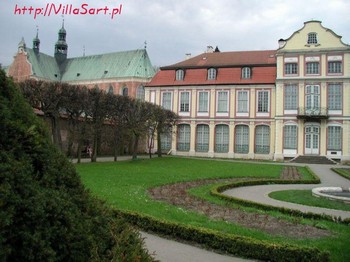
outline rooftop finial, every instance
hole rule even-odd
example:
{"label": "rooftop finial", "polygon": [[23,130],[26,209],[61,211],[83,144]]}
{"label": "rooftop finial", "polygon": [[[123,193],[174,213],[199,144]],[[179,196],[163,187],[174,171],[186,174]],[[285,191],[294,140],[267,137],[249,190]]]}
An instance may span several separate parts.
{"label": "rooftop finial", "polygon": [[37,30],[36,34],[36,38],[38,38],[38,36],[39,28],[37,24],[36,27],[36,32]]}
{"label": "rooftop finial", "polygon": [[64,28],[64,15],[62,13],[62,28]]}
{"label": "rooftop finial", "polygon": [[148,48],[147,47],[147,41],[145,39],[144,45],[144,49]]}

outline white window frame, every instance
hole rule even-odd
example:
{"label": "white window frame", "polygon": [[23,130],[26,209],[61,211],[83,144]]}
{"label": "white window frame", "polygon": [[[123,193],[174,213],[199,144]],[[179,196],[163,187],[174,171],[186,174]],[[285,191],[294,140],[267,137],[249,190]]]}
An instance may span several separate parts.
{"label": "white window frame", "polygon": [[207,79],[210,80],[216,80],[217,76],[217,69],[215,68],[209,68],[207,74],[208,72],[207,77]]}
{"label": "white window frame", "polygon": [[[229,106],[230,94],[228,90],[220,90],[216,92],[216,116],[222,117],[227,116],[229,116]],[[227,108],[221,109],[220,110],[221,104],[219,104],[225,100],[223,100],[219,101],[222,92],[222,94],[226,93],[226,106],[222,106]]]}
{"label": "white window frame", "polygon": [[[191,106],[191,92],[189,91],[180,91],[179,94],[179,115],[182,116],[190,116]],[[185,106],[184,100],[183,102],[184,97],[181,97],[186,93],[188,93],[188,104],[189,105]]]}
{"label": "white window frame", "polygon": [[249,152],[249,126],[245,125],[236,125],[235,128],[235,137],[234,148],[234,152],[240,154],[248,154]]}
{"label": "white window frame", "polygon": [[270,126],[266,125],[257,125],[255,128],[255,146],[254,146],[256,155],[257,154],[269,154],[270,152],[270,143],[271,137],[270,139],[271,133]]}
{"label": "white window frame", "polygon": [[328,61],[327,66],[327,74],[330,75],[339,75],[343,73],[343,62],[341,61]]}
{"label": "white window frame", "polygon": [[251,77],[251,68],[249,67],[243,67],[242,69],[241,78],[244,79],[250,79]]}
{"label": "white window frame", "polygon": [[217,124],[215,128],[215,144],[214,151],[217,153],[227,153],[229,150],[229,126],[225,124]]}
{"label": "white window frame", "polygon": [[176,146],[178,151],[183,151],[185,152],[190,151],[191,135],[191,126],[188,124],[181,124],[179,125],[178,126],[177,144]]}
{"label": "white window frame", "polygon": [[284,67],[284,74],[287,76],[297,76],[299,71],[298,64],[297,62],[285,62]]}
{"label": "white window frame", "polygon": [[342,151],[342,127],[339,125],[329,125],[327,128],[327,151]]}
{"label": "white window frame", "polygon": [[[210,95],[209,91],[198,91],[197,94],[197,115],[200,116],[209,116],[209,107]],[[206,94],[206,101],[202,101],[202,98],[204,98],[200,96]]]}
{"label": "white window frame", "polygon": [[320,73],[320,63],[317,61],[309,61],[307,62],[306,63],[306,75],[319,75]]}
{"label": "white window frame", "polygon": [[[270,114],[270,99],[271,101],[270,94],[270,90],[258,90],[256,96],[256,115],[259,117],[268,117]],[[267,101],[264,100],[267,98]],[[266,95],[267,93],[267,97]],[[261,97],[262,96],[264,97]]]}
{"label": "white window frame", "polygon": [[183,81],[184,79],[185,71],[182,69],[177,69],[176,72],[176,81]]}
{"label": "white window frame", "polygon": [[342,114],[343,106],[343,87],[341,83],[329,83],[327,87],[327,99],[328,113],[332,115],[337,115]]}
{"label": "white window frame", "polygon": [[[249,98],[249,90],[237,90],[236,93],[236,116],[241,117],[248,117],[249,115],[249,109],[250,105]],[[246,95],[246,101],[245,99],[243,100],[241,96],[244,92]],[[243,108],[246,107],[245,109]]]}
{"label": "white window frame", "polygon": [[283,130],[283,155],[288,157],[289,156],[293,157],[294,156],[297,154],[298,140],[298,127],[295,123],[292,123],[284,125]]}
{"label": "white window frame", "polygon": [[209,129],[209,125],[205,124],[198,124],[196,127],[196,143],[195,148],[196,152],[208,152],[209,150],[209,139],[210,133],[209,135],[210,130]]}
{"label": "white window frame", "polygon": [[[165,91],[161,93],[161,104],[163,108],[168,110],[172,110],[172,92],[166,91]],[[170,97],[170,99],[166,97],[164,97],[169,95]]]}
{"label": "white window frame", "polygon": [[298,104],[298,85],[296,84],[286,84],[284,87],[284,114],[297,114]]}

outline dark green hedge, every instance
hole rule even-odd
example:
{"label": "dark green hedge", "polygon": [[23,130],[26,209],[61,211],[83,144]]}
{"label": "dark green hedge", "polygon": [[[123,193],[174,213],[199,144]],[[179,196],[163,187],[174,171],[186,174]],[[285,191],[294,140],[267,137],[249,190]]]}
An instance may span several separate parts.
{"label": "dark green hedge", "polygon": [[276,244],[269,243],[265,241],[261,241],[246,237],[229,235],[224,233],[219,233],[211,230],[193,227],[194,226],[183,225],[162,220],[141,214],[116,210],[117,215],[125,218],[130,223],[146,231],[150,231],[158,234],[170,236],[174,238],[197,243],[203,246],[237,256],[269,261],[318,261],[329,261],[329,253],[320,250],[316,248],[309,248],[290,245]]}
{"label": "dark green hedge", "polygon": [[45,125],[39,118],[34,115],[33,110],[26,102],[15,84],[0,69],[0,239],[0,261],[153,261],[153,259],[143,247],[143,242],[138,233],[123,220],[115,216],[111,209],[85,189],[73,166],[66,158],[52,143]]}
{"label": "dark green hedge", "polygon": [[248,207],[252,207],[257,208],[268,211],[272,211],[275,210],[288,215],[301,217],[313,219],[321,219],[331,221],[335,221],[346,224],[349,224],[349,219],[345,219],[343,220],[339,217],[334,217],[329,215],[321,214],[317,214],[309,212],[306,213],[298,210],[264,204],[259,203],[234,197],[228,196],[221,193],[230,189],[239,187],[260,185],[279,184],[315,184],[320,183],[320,179],[315,175],[309,167],[305,167],[308,171],[313,177],[315,179],[307,180],[292,180],[270,179],[262,179],[246,181],[241,181],[221,186],[217,186],[213,188],[210,192],[211,195],[215,196],[224,200],[242,205]]}

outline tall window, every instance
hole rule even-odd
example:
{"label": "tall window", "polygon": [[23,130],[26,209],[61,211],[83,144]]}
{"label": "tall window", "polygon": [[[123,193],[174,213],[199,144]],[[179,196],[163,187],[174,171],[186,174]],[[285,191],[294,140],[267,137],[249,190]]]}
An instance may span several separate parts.
{"label": "tall window", "polygon": [[170,132],[162,133],[161,136],[161,149],[164,153],[164,151],[167,152],[171,149],[172,137],[172,135],[171,130]]}
{"label": "tall window", "polygon": [[298,102],[298,98],[297,85],[295,84],[288,84],[290,85],[285,85],[284,92],[284,109],[287,110],[296,110],[297,108]]}
{"label": "tall window", "polygon": [[265,112],[263,113],[269,112],[269,91],[258,91],[258,108],[257,112]]}
{"label": "tall window", "polygon": [[285,125],[284,128],[283,133],[284,131],[284,149],[297,149],[297,126],[295,125]]}
{"label": "tall window", "polygon": [[334,84],[329,84],[328,87],[328,109],[331,110],[342,110],[342,88],[341,84],[336,83]]}
{"label": "tall window", "polygon": [[162,95],[162,106],[163,108],[168,110],[172,110],[172,96],[171,92],[163,92]]}
{"label": "tall window", "polygon": [[308,37],[307,44],[317,44],[318,42],[317,38],[317,34],[313,32],[312,32],[308,34]]}
{"label": "tall window", "polygon": [[109,94],[113,94],[114,93],[114,89],[112,85],[110,85],[108,91]]}
{"label": "tall window", "polygon": [[215,152],[222,153],[227,153],[229,149],[229,127],[226,125],[217,125],[215,129]]}
{"label": "tall window", "polygon": [[190,149],[190,125],[186,124],[182,124],[178,125],[178,137],[177,146],[177,150],[182,151],[189,151]]}
{"label": "tall window", "polygon": [[128,88],[126,87],[125,86],[122,90],[122,95],[124,96],[128,96]]}
{"label": "tall window", "polygon": [[[320,86],[316,85],[307,85],[306,88],[306,99],[305,97],[306,103],[306,109],[309,110],[319,110],[320,106]],[[311,112],[313,111],[308,111]]]}
{"label": "tall window", "polygon": [[237,112],[240,113],[247,113],[248,111],[249,104],[248,103],[248,91],[238,91],[237,94]]}
{"label": "tall window", "polygon": [[221,91],[217,92],[217,112],[228,112],[228,92],[226,91]]}
{"label": "tall window", "polygon": [[306,65],[306,74],[319,74],[319,62],[307,62]]}
{"label": "tall window", "polygon": [[196,151],[199,152],[207,152],[209,149],[209,127],[208,125],[200,124],[201,125],[197,125],[196,136]]}
{"label": "tall window", "polygon": [[242,70],[242,77],[243,79],[247,79],[251,78],[251,68],[247,67],[243,67]]}
{"label": "tall window", "polygon": [[285,63],[285,75],[294,75],[298,74],[298,64],[296,63]]}
{"label": "tall window", "polygon": [[249,152],[249,127],[245,125],[237,125],[235,128],[235,153],[245,153],[245,154]]}
{"label": "tall window", "polygon": [[342,73],[342,61],[329,61],[328,64],[328,73],[333,74],[338,73]]}
{"label": "tall window", "polygon": [[270,153],[270,127],[265,125],[260,125],[256,127],[255,142],[255,153],[260,154],[266,154]]}
{"label": "tall window", "polygon": [[199,92],[198,97],[198,112],[208,112],[208,104],[209,100],[208,102],[209,93],[207,92]]}
{"label": "tall window", "polygon": [[328,140],[327,146],[327,150],[333,150],[340,151],[342,148],[342,134],[341,127],[339,126],[329,126],[328,129],[328,137],[327,142]]}
{"label": "tall window", "polygon": [[179,69],[177,70],[176,71],[176,80],[179,81],[184,80],[184,70],[183,69]]}
{"label": "tall window", "polygon": [[141,85],[137,88],[136,97],[136,98],[142,101],[146,100],[145,99],[145,90],[143,86]]}
{"label": "tall window", "polygon": [[208,80],[215,80],[216,78],[217,72],[215,68],[209,68],[208,71],[208,77],[207,75]]}
{"label": "tall window", "polygon": [[190,98],[190,93],[188,92],[181,92],[180,97],[180,112],[189,112]]}

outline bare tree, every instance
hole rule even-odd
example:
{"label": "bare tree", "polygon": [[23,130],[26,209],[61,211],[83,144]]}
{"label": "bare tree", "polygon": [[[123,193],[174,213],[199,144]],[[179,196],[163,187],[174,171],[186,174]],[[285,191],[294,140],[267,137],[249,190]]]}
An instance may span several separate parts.
{"label": "bare tree", "polygon": [[62,140],[60,132],[61,129],[60,124],[60,113],[62,112],[61,95],[62,88],[61,83],[57,82],[47,82],[30,79],[20,83],[20,87],[23,93],[33,108],[38,110],[42,112],[46,118],[50,120],[51,125],[52,137],[54,144],[58,146],[62,151]]}

